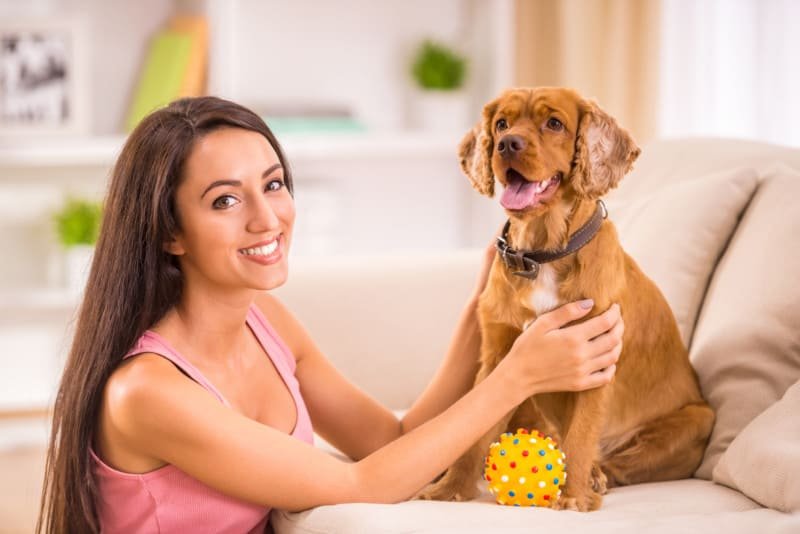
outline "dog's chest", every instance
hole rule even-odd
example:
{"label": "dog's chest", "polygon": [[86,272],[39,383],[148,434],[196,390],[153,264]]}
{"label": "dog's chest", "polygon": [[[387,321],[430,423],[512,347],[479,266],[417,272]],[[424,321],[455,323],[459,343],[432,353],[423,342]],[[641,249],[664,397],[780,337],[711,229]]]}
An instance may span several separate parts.
{"label": "dog's chest", "polygon": [[530,308],[539,316],[552,310],[558,307],[562,304],[558,291],[558,283],[556,273],[553,267],[545,264],[540,266],[540,270],[538,276],[532,283],[533,287],[528,299]]}

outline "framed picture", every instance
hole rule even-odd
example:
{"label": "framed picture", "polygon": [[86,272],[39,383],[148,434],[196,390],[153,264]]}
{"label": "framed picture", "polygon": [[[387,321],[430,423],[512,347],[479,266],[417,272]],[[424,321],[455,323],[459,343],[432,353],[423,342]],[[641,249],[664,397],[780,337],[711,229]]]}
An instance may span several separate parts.
{"label": "framed picture", "polygon": [[79,134],[86,133],[88,123],[86,113],[87,92],[85,48],[81,20],[65,18],[56,20],[44,19],[13,22],[5,21],[0,22],[0,137],[30,133],[41,134]]}

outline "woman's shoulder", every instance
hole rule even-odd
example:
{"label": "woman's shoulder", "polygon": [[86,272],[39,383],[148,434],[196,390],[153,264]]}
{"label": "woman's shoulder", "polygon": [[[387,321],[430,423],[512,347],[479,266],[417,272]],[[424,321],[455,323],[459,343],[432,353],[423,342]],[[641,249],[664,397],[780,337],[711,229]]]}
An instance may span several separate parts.
{"label": "woman's shoulder", "polygon": [[153,408],[152,404],[157,403],[164,392],[168,392],[171,386],[186,379],[180,370],[171,362],[159,354],[146,352],[126,359],[113,371],[108,380],[104,392],[103,399],[106,410],[110,412],[114,420],[118,421],[129,420],[126,416],[135,415],[137,411],[146,413]]}
{"label": "woman's shoulder", "polygon": [[159,415],[165,415],[164,406],[170,403],[169,396],[180,388],[186,377],[169,361],[156,353],[142,353],[125,360],[112,372],[103,391],[95,442],[95,447],[105,461],[126,472],[147,472],[162,466],[165,462],[146,451],[140,442],[141,437],[151,435],[151,426],[158,423]]}

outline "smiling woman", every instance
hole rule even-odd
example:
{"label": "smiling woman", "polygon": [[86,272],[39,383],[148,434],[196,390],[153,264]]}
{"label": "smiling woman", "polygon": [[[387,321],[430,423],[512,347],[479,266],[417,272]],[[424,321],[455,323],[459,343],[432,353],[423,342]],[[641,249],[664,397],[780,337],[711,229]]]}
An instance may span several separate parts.
{"label": "smiling woman", "polygon": [[[402,420],[343,378],[325,358],[300,323],[268,292],[286,281],[295,210],[291,174],[279,144],[259,116],[236,104],[212,97],[179,100],[145,118],[127,140],[112,175],[101,229],[73,342],[56,400],[38,532],[264,532],[272,506],[297,510],[319,505],[348,502],[394,502],[409,498],[440,473],[506,413],[530,395],[546,391],[588,389],[611,380],[620,342],[601,347],[589,340],[622,323],[614,310],[583,323],[580,328],[560,328],[589,313],[591,305],[572,303],[540,317],[522,334],[499,366],[473,389],[479,341],[475,311],[494,253],[492,247],[441,368],[425,392]],[[313,429],[356,462],[345,463],[313,447]],[[428,446],[448,439],[449,447],[438,450]]]}

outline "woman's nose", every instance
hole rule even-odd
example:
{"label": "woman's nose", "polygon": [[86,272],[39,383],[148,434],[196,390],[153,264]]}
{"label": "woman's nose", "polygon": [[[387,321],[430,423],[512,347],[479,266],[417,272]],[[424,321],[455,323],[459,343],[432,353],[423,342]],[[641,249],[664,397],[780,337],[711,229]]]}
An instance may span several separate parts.
{"label": "woman's nose", "polygon": [[255,201],[251,203],[252,210],[248,226],[248,230],[254,232],[262,232],[277,229],[279,225],[279,219],[269,200],[262,195],[258,195]]}

